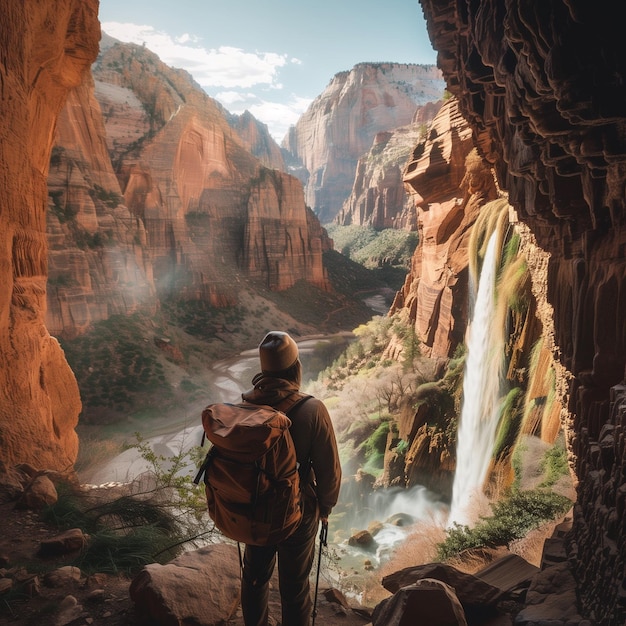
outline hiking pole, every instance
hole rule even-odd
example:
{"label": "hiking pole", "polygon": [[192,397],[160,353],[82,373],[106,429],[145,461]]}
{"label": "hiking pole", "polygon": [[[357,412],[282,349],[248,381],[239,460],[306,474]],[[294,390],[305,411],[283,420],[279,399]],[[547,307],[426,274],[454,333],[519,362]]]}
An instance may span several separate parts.
{"label": "hiking pole", "polygon": [[328,520],[322,520],[322,523],[319,538],[320,542],[317,567],[316,580],[312,618],[312,626],[314,626],[317,612],[317,601],[319,582],[320,571],[321,567],[322,549],[323,547],[327,546],[328,528]]}

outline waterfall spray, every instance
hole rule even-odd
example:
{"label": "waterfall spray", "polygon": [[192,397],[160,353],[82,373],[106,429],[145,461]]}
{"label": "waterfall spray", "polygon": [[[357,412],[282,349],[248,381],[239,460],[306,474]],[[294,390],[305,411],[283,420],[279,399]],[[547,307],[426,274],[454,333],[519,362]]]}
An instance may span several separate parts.
{"label": "waterfall spray", "polygon": [[463,402],[457,437],[457,466],[453,484],[452,501],[448,523],[469,524],[472,516],[484,501],[482,489],[490,463],[499,416],[499,405],[502,362],[502,328],[495,328],[495,285],[498,257],[498,232],[495,228],[489,239],[476,292],[475,279],[471,281],[470,288],[474,304],[468,332],[468,347],[463,386]]}

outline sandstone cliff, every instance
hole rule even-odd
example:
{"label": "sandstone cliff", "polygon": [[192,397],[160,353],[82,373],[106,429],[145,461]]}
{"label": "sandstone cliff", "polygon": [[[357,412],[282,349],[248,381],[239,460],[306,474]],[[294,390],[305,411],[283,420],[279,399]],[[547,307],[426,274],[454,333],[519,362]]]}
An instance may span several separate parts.
{"label": "sandstone cliff", "polygon": [[413,204],[405,190],[402,177],[404,168],[413,150],[420,140],[426,137],[428,130],[442,102],[437,102],[418,107],[412,124],[388,131],[378,133],[369,152],[358,160],[352,191],[336,218],[337,222],[342,225],[354,224],[368,226],[378,230],[389,228],[416,230],[417,226]]}
{"label": "sandstone cliff", "polygon": [[255,118],[250,112],[246,111],[242,114],[237,116],[232,114],[227,115],[228,121],[240,137],[249,151],[267,168],[286,171],[286,167],[281,149],[271,136],[268,127]]}
{"label": "sandstone cliff", "polygon": [[471,131],[458,109],[458,102],[453,98],[444,103],[432,124],[427,138],[417,145],[404,173],[404,180],[411,191],[411,200],[415,205],[420,242],[412,260],[411,269],[391,308],[391,313],[405,307],[425,353],[434,358],[448,358],[463,339],[467,321],[468,283],[468,243],[470,230],[482,205],[496,197],[496,189],[488,165],[472,150]]}
{"label": "sandstone cliff", "polygon": [[[184,297],[206,299],[213,304],[236,301],[237,291],[232,282],[232,269],[242,263],[245,270],[254,270],[253,277],[273,289],[286,289],[301,279],[327,289],[321,255],[321,242],[311,240],[300,184],[285,173],[266,170],[246,148],[243,141],[228,125],[221,110],[184,72],[166,67],[150,52],[140,47],[116,45],[105,52],[94,69],[96,80],[132,90],[148,114],[150,130],[114,154],[125,203],[144,223],[153,260],[157,290],[171,294],[174,278]],[[280,248],[267,247],[268,257],[258,258],[260,247],[255,250],[247,249],[247,242],[261,241],[264,232],[256,230],[274,228],[273,242]],[[105,120],[105,127],[118,124],[118,114],[114,111]],[[256,256],[254,267],[248,261]]]}
{"label": "sandstone cliff", "polygon": [[85,331],[95,322],[107,319],[112,315],[144,310],[152,314],[156,308],[156,296],[152,275],[152,266],[143,223],[124,206],[120,186],[113,170],[105,141],[106,136],[99,103],[95,100],[92,80],[88,77],[82,84],[71,91],[66,104],[59,117],[48,177],[48,201],[47,224],[49,251],[49,270],[46,323],[49,330],[56,336],[68,338]]}
{"label": "sandstone cliff", "polygon": [[626,362],[626,336],[624,332],[626,277],[623,181],[626,175],[626,58],[623,53],[618,5],[598,7],[579,0],[567,3],[555,0],[529,5],[506,2],[467,4],[421,0],[428,26],[449,89],[459,98],[460,106],[474,133],[474,140],[484,158],[494,167],[499,185],[509,193],[509,200],[546,256],[533,275],[534,290],[543,295],[544,306],[540,308],[547,346],[563,373],[560,377],[564,410],[562,417],[578,484],[578,500],[568,544],[569,554],[579,586],[579,598],[583,613],[604,624],[622,624],[626,618],[623,590],[623,574],[626,561],[626,530],[622,515],[626,502],[623,431],[626,420],[624,397],[624,370]]}
{"label": "sandstone cliff", "polygon": [[369,150],[377,133],[392,130],[410,123],[418,106],[442,98],[443,84],[438,70],[432,66],[361,63],[351,70],[337,74],[290,131],[283,142],[283,147],[305,167],[305,201],[325,223],[331,221],[338,213],[351,190],[358,159]]}
{"label": "sandstone cliff", "polygon": [[46,303],[47,253],[46,228],[46,181],[56,119],[70,89],[80,84],[98,50],[99,28],[96,0],[58,0],[54,2],[32,4],[0,2],[0,51],[0,92],[2,115],[0,122],[0,222],[1,237],[0,290],[0,446],[3,464],[27,462],[35,466],[64,471],[70,470],[77,454],[78,442],[74,431],[81,405],[76,381],[56,340],[50,336],[44,324]]}
{"label": "sandstone cliff", "polygon": [[59,122],[49,184],[50,286],[48,297],[48,324],[55,333],[69,338],[85,330],[92,322],[135,310],[153,311],[161,298],[170,296],[221,306],[237,302],[241,279],[249,279],[273,290],[284,290],[303,280],[327,290],[328,284],[322,262],[322,251],[330,245],[324,230],[312,223],[305,206],[301,183],[284,172],[266,169],[248,150],[251,145],[267,147],[266,161],[284,167],[278,147],[265,137],[251,116],[242,116],[245,141],[227,124],[224,111],[199,88],[185,72],[166,67],[147,49],[108,41],[93,70],[94,81],[88,79],[73,92]]}

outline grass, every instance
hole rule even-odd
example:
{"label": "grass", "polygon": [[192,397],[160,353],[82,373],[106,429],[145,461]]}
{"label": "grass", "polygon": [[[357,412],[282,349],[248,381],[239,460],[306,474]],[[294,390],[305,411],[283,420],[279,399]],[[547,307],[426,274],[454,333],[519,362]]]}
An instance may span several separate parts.
{"label": "grass", "polygon": [[58,502],[43,511],[44,521],[61,529],[80,528],[88,537],[87,546],[68,564],[78,566],[86,573],[100,572],[132,575],[146,564],[157,561],[165,562],[178,554],[183,536],[175,517],[170,511],[153,500],[145,500],[127,495],[110,500],[96,502],[91,498],[68,489],[60,490]]}
{"label": "grass", "polygon": [[560,478],[569,474],[569,468],[567,452],[562,436],[551,449],[546,451],[540,465],[542,471],[545,477],[540,487],[551,487],[555,485]]}
{"label": "grass", "polygon": [[133,446],[150,467],[149,471],[128,485],[114,489],[77,490],[71,484],[58,485],[58,501],[44,510],[42,516],[45,522],[63,529],[80,528],[88,537],[87,547],[69,564],[78,566],[86,573],[101,572],[132,575],[146,564],[154,562],[165,563],[180,553],[184,544],[195,542],[212,531],[206,515],[206,501],[202,487],[193,484],[193,468],[197,466],[199,451],[195,447],[167,457],[155,453],[149,445],[137,435],[137,441]]}

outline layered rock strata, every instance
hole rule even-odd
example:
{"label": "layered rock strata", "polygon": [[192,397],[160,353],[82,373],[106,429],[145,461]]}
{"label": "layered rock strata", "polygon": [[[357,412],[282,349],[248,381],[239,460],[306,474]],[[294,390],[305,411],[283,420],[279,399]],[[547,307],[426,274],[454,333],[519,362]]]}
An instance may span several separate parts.
{"label": "layered rock strata", "polygon": [[547,301],[554,317],[543,325],[554,328],[553,356],[572,376],[565,397],[569,410],[562,416],[578,484],[573,528],[569,538],[569,551],[579,586],[579,596],[583,612],[603,624],[622,624],[626,619],[626,595],[622,586],[626,564],[626,528],[622,512],[626,507],[624,435],[626,420],[622,393],[626,360],[626,335],[622,327],[626,311],[626,230],[624,226],[626,162],[626,66],[617,5],[599,7],[580,0],[522,4],[503,1],[475,4],[421,0],[431,37],[450,91],[459,98],[461,111],[469,122],[481,155],[494,166],[500,186],[508,192],[510,202],[530,229],[539,246],[550,255],[547,270]]}
{"label": "layered rock strata", "polygon": [[49,270],[46,324],[51,333],[59,337],[68,338],[84,332],[95,322],[108,319],[113,314],[125,314],[141,310],[153,314],[157,305],[150,258],[144,225],[124,204],[120,186],[113,170],[105,139],[106,135],[100,107],[94,95],[93,82],[88,76],[83,83],[70,92],[67,103],[59,117],[48,179],[48,202],[47,225],[49,252]]}
{"label": "layered rock strata", "polygon": [[[179,296],[196,299],[201,298],[214,305],[236,301],[238,286],[237,267],[241,266],[245,274],[273,289],[286,289],[302,279],[324,289],[328,287],[322,263],[322,242],[311,235],[300,183],[285,173],[265,168],[247,149],[245,143],[228,124],[220,107],[192,82],[187,73],[164,66],[154,54],[140,47],[118,44],[106,50],[93,72],[98,81],[133,91],[148,115],[150,131],[125,146],[121,144],[113,156],[126,205],[145,224],[157,289],[162,294],[171,294],[174,288]],[[115,111],[105,119],[105,127],[116,125],[119,116]]]}
{"label": "layered rock strata", "polygon": [[202,301],[213,306],[235,304],[244,280],[272,290],[284,290],[303,280],[327,290],[328,284],[322,261],[322,251],[332,245],[325,232],[306,210],[301,182],[284,172],[264,167],[247,149],[266,145],[265,161],[285,168],[277,145],[263,134],[250,115],[240,117],[246,137],[245,141],[227,123],[224,110],[195,85],[187,73],[167,67],[145,48],[121,44],[105,38],[102,52],[90,78],[73,92],[59,121],[49,185],[50,282],[48,324],[55,333],[67,337],[83,332],[89,325],[117,313],[131,313],[138,310],[154,311],[160,298],[169,297]]}
{"label": "layered rock strata", "polygon": [[248,150],[266,167],[272,169],[278,169],[282,171],[286,171],[286,167],[281,149],[271,136],[268,127],[255,118],[250,112],[246,111],[242,114],[237,116],[233,115],[227,115],[228,121],[243,141]]}
{"label": "layered rock strata", "polygon": [[470,230],[482,206],[496,197],[497,193],[489,165],[472,150],[471,129],[460,114],[456,99],[449,99],[444,103],[432,124],[427,138],[417,145],[404,173],[404,180],[411,192],[410,197],[415,206],[420,244],[414,254],[410,271],[401,290],[397,294],[390,312],[406,308],[424,353],[434,358],[447,358],[462,341],[467,324],[468,278],[468,247]]}
{"label": "layered rock strata", "polygon": [[355,66],[352,70],[336,74],[325,90],[311,105],[284,139],[282,146],[304,166],[305,200],[324,224],[331,221],[341,209],[352,188],[357,162],[370,148],[377,133],[388,131],[410,124],[419,105],[439,100],[443,92],[443,84],[438,70],[433,66],[409,65],[386,63],[363,63]]}
{"label": "layered rock strata", "polygon": [[352,191],[335,220],[342,225],[354,224],[371,227],[377,230],[389,228],[416,230],[417,226],[413,203],[404,187],[403,170],[415,146],[426,136],[433,119],[441,106],[441,102],[427,104],[418,108],[412,124],[392,130],[378,133],[369,152],[358,160]]}
{"label": "layered rock strata", "polygon": [[56,119],[70,89],[79,85],[98,52],[99,28],[96,0],[58,0],[41,3],[0,2],[0,92],[2,116],[0,122],[0,282],[0,444],[3,464],[27,462],[36,467],[69,471],[77,455],[78,443],[75,428],[81,407],[77,384],[59,345],[45,327],[47,259],[46,220],[46,182]]}

